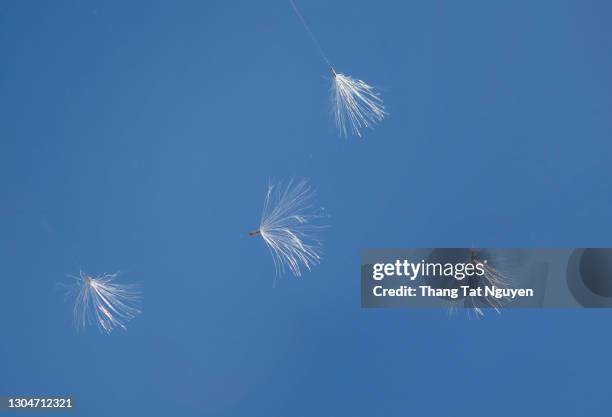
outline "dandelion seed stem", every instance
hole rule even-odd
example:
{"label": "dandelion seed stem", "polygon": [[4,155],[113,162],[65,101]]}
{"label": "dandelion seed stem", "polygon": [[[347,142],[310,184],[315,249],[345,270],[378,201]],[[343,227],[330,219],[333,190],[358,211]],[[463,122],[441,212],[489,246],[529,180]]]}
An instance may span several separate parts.
{"label": "dandelion seed stem", "polygon": [[476,255],[475,251],[472,250],[470,253],[470,262],[474,263],[474,262],[476,259]]}
{"label": "dandelion seed stem", "polygon": [[261,234],[261,231],[259,230],[255,230],[257,231],[253,231],[249,232],[249,236],[256,236]]}
{"label": "dandelion seed stem", "polygon": [[306,22],[302,14],[297,6],[293,0],[289,0],[292,6],[295,13],[311,38],[311,39],[318,50],[325,63],[331,66],[331,64],[325,53],[318,40],[315,36]]}

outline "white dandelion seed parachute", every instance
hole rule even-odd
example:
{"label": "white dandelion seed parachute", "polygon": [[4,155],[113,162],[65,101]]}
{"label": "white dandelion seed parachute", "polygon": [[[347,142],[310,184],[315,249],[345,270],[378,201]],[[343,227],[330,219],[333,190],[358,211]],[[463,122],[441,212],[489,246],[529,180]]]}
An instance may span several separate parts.
{"label": "white dandelion seed parachute", "polygon": [[252,237],[260,235],[268,247],[273,259],[277,277],[283,274],[287,266],[295,277],[301,277],[303,267],[309,270],[320,263],[322,252],[321,242],[317,237],[317,233],[326,226],[315,223],[324,216],[313,207],[311,203],[315,193],[305,180],[294,181],[290,180],[285,187],[281,182],[269,185],[265,200],[259,229],[249,233]]}
{"label": "white dandelion seed parachute", "polygon": [[383,101],[373,88],[361,80],[355,79],[346,75],[338,73],[332,68],[332,109],[337,127],[341,135],[346,137],[349,130],[356,135],[361,137],[361,128],[371,128],[377,123],[383,120],[386,114]]}
{"label": "white dandelion seed parachute", "polygon": [[[478,264],[482,265],[484,273],[478,280],[476,287],[484,288],[487,287],[494,287],[500,289],[505,289],[510,287],[510,282],[506,275],[485,260],[481,260],[477,252],[472,250],[470,255],[470,259],[469,263],[475,266]],[[496,298],[486,295],[478,297],[467,297],[465,301],[465,306],[472,309],[476,317],[480,317],[484,316],[483,308],[491,308],[501,315],[501,308],[510,300],[506,297]]]}
{"label": "white dandelion seed parachute", "polygon": [[126,328],[127,322],[140,313],[139,305],[142,297],[133,285],[115,283],[118,273],[92,276],[80,271],[79,276],[71,276],[76,282],[76,296],[73,309],[74,321],[76,329],[82,329],[89,325],[97,326],[102,331],[109,333],[116,327]]}
{"label": "white dandelion seed parachute", "polygon": [[332,106],[332,112],[340,135],[346,137],[349,132],[360,137],[362,128],[371,128],[387,115],[383,101],[373,87],[363,81],[341,73],[337,73],[324,52],[320,44],[309,27],[294,0],[289,0],[301,23],[308,33],[325,62],[330,68],[332,76],[331,96]]}

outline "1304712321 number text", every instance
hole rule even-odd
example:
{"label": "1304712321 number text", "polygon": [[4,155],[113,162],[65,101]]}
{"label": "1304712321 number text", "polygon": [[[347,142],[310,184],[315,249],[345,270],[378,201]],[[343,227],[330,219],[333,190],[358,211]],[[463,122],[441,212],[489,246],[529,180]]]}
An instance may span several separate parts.
{"label": "1304712321 number text", "polygon": [[36,409],[53,408],[70,409],[74,407],[74,400],[70,397],[2,397],[0,403],[0,409]]}

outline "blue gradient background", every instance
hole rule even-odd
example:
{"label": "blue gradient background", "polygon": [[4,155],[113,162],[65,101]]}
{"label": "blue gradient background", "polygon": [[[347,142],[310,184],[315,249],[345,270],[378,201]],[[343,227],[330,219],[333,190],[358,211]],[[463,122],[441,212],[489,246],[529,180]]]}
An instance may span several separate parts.
{"label": "blue gradient background", "polygon": [[[304,14],[337,69],[375,84],[385,100],[391,116],[362,140],[338,138],[328,114],[328,72],[287,1],[76,2],[6,1],[0,4],[0,250],[3,286],[0,292],[0,395],[74,395],[78,409],[66,415],[94,416],[580,416],[609,414],[612,311],[510,311],[475,322],[443,311],[363,310],[359,307],[359,253],[365,247],[510,246],[612,246],[612,193],[609,185],[612,144],[612,3],[605,1],[428,1],[406,2],[346,0],[300,2]],[[301,279],[285,278],[273,289],[273,263],[262,241],[246,236],[258,223],[268,178],[309,177],[330,217],[323,264]],[[105,336],[92,329],[78,335],[71,326],[71,308],[58,284],[81,268],[93,274],[121,270],[126,280],[142,283],[145,295],[144,312],[124,331]]]}

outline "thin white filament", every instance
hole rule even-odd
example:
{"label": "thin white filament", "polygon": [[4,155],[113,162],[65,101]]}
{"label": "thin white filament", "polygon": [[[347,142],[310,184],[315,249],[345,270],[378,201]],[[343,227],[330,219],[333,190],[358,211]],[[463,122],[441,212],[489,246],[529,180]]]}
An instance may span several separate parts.
{"label": "thin white filament", "polygon": [[314,192],[305,180],[296,181],[290,180],[285,188],[281,183],[269,185],[265,200],[259,231],[270,251],[274,262],[277,277],[283,274],[287,266],[296,278],[301,276],[303,267],[309,270],[314,266],[320,263],[322,252],[321,241],[316,237],[316,233],[324,227],[312,223],[323,216],[315,212],[311,205],[311,201],[314,196]]}
{"label": "thin white filament", "polygon": [[317,48],[325,63],[331,67],[331,64],[319,42],[310,28],[302,14],[297,6],[293,0],[289,0],[292,6],[294,11],[299,19],[301,23],[311,38],[314,44]]}
{"label": "thin white filament", "polygon": [[117,326],[127,330],[126,323],[140,313],[139,305],[141,297],[133,285],[118,284],[115,281],[118,274],[105,274],[95,277],[90,276],[81,271],[78,277],[71,277],[76,280],[77,288],[77,293],[73,312],[76,329],[82,329],[89,325],[94,325],[102,331],[109,333]]}
{"label": "thin white filament", "polygon": [[378,93],[374,92],[374,88],[362,81],[340,73],[337,73],[332,69],[333,78],[331,91],[332,97],[332,109],[336,124],[339,131],[340,135],[346,137],[349,131],[360,137],[362,128],[371,128],[377,123],[383,120],[386,115],[384,104]]}

